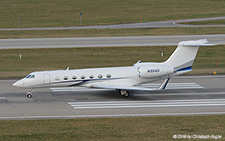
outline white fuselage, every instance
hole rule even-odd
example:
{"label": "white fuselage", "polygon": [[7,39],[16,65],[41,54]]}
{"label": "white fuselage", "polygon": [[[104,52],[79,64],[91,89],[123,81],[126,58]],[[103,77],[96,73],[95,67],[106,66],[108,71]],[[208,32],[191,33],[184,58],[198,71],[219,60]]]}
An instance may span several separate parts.
{"label": "white fuselage", "polygon": [[126,86],[132,86],[157,80],[164,79],[170,75],[174,74],[174,69],[169,67],[162,63],[137,63],[132,66],[128,67],[122,67],[100,68],[85,69],[67,70],[44,71],[33,72],[26,77],[14,83],[14,86],[31,89],[35,88],[52,87],[61,87],[78,86],[82,86],[89,87],[89,85],[98,84],[104,84],[105,85],[110,84],[114,84]]}

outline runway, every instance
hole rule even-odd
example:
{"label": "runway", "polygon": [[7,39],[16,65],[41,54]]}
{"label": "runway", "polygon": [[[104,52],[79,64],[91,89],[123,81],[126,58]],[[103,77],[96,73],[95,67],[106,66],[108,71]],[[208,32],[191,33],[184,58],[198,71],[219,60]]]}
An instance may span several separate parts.
{"label": "runway", "polygon": [[20,39],[0,39],[0,49],[18,49],[49,48],[69,48],[90,47],[119,47],[146,46],[176,46],[180,41],[193,40],[204,39],[208,39],[210,44],[224,45],[225,43],[225,34],[214,34],[210,35],[187,35],[165,36],[132,36],[110,37],[91,37],[69,38],[42,38]]}
{"label": "runway", "polygon": [[[17,80],[0,80],[0,119],[41,119],[64,118],[79,118],[102,117],[119,117],[142,116],[161,116],[202,115],[221,114],[225,114],[225,75],[212,76],[183,76],[172,78],[166,90],[155,92],[131,92],[132,96],[128,98],[125,98],[119,95],[116,91],[108,90],[99,90],[79,88],[59,88],[35,90],[31,99],[26,98],[25,94],[27,90],[12,87],[11,84]],[[161,82],[157,82],[155,83],[148,84],[144,87],[157,87]]]}

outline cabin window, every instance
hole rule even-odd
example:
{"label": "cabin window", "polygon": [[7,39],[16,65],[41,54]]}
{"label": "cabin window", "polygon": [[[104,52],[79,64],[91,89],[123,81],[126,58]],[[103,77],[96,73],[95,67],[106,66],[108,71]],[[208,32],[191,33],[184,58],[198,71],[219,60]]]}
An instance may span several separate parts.
{"label": "cabin window", "polygon": [[81,79],[85,79],[85,76],[83,75],[82,74]]}
{"label": "cabin window", "polygon": [[104,77],[100,74],[98,76],[98,78],[102,79],[100,78]]}
{"label": "cabin window", "polygon": [[35,78],[35,75],[33,75],[29,78]]}
{"label": "cabin window", "polygon": [[92,79],[95,77],[92,75],[90,75],[89,78]]}
{"label": "cabin window", "polygon": [[68,80],[68,77],[66,76],[64,76],[64,80]]}
{"label": "cabin window", "polygon": [[54,79],[57,81],[60,79],[58,76]]}
{"label": "cabin window", "polygon": [[107,74],[106,77],[109,78],[111,77],[111,74]]}
{"label": "cabin window", "polygon": [[73,81],[74,80],[78,78],[75,76],[72,77]]}

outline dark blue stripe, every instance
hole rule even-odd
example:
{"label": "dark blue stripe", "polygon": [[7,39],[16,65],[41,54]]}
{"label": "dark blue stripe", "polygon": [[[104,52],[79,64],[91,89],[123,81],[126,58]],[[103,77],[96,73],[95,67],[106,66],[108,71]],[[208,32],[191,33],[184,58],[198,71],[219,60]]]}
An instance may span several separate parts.
{"label": "dark blue stripe", "polygon": [[192,70],[192,66],[191,66],[177,70],[177,72],[180,71],[185,71]]}
{"label": "dark blue stripe", "polygon": [[164,85],[163,89],[165,89],[170,79],[171,78],[168,78],[165,85]]}

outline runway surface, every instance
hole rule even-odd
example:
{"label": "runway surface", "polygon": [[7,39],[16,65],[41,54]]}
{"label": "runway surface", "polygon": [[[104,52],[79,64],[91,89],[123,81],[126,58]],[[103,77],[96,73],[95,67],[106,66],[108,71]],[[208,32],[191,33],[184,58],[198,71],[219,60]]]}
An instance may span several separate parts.
{"label": "runway surface", "polygon": [[[210,18],[202,18],[190,19],[176,20],[162,21],[150,22],[136,23],[124,24],[106,25],[87,26],[68,27],[52,27],[34,28],[0,28],[0,31],[14,31],[33,30],[68,30],[77,29],[75,30],[84,29],[116,29],[135,28],[156,28],[175,27],[224,27],[225,25],[188,25],[183,23],[189,22],[204,21],[217,20],[221,20],[225,19],[225,17],[212,17]],[[182,23],[184,24],[181,24]]]}
{"label": "runway surface", "polygon": [[[200,115],[221,114],[225,114],[225,75],[219,75],[217,76],[183,76],[172,78],[166,90],[155,92],[131,92],[132,96],[128,98],[125,98],[119,95],[116,91],[108,90],[98,90],[79,88],[59,88],[35,90],[31,99],[26,98],[25,94],[27,90],[12,87],[11,84],[17,80],[0,80],[0,119],[35,119],[58,118],[75,118],[98,117],[119,117],[142,116],[188,115]],[[157,82],[155,83],[148,84],[144,87],[157,87],[161,82]]]}
{"label": "runway surface", "polygon": [[210,43],[214,44],[223,45],[225,44],[225,34],[213,34],[211,35],[188,35],[166,36],[132,36],[110,37],[93,37],[71,38],[44,38],[22,39],[0,39],[0,49],[14,49],[35,48],[66,48],[87,47],[124,47],[129,46],[127,47],[138,46],[176,46],[180,41],[193,40],[204,39],[208,39]]}

